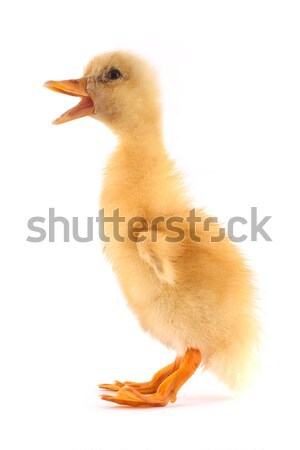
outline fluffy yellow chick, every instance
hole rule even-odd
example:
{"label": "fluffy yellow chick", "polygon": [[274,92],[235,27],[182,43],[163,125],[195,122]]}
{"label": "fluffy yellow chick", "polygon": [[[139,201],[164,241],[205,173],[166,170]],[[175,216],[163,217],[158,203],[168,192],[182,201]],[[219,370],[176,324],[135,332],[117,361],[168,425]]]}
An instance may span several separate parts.
{"label": "fluffy yellow chick", "polygon": [[165,406],[169,401],[174,402],[178,391],[200,365],[213,372],[231,388],[243,389],[256,364],[259,325],[256,318],[251,274],[238,250],[227,237],[218,240],[219,227],[216,223],[204,224],[207,215],[199,209],[195,214],[202,219],[192,228],[190,214],[191,203],[183,186],[181,176],[176,170],[166,151],[163,140],[160,102],[155,72],[143,59],[127,52],[116,51],[97,56],[88,64],[81,79],[56,82],[50,81],[44,85],[55,91],[82,97],[79,104],[53,122],[57,124],[88,115],[105,123],[119,137],[119,142],[107,165],[101,198],[101,207],[106,217],[111,217],[116,209],[124,220],[120,224],[119,234],[125,238],[122,243],[114,231],[112,223],[105,223],[105,234],[111,240],[105,244],[105,251],[116,273],[129,306],[137,317],[143,329],[177,353],[176,361],[157,372],[150,381],[144,383],[122,382],[98,385],[102,388],[117,391],[115,395],[102,395],[104,400],[131,406]]}

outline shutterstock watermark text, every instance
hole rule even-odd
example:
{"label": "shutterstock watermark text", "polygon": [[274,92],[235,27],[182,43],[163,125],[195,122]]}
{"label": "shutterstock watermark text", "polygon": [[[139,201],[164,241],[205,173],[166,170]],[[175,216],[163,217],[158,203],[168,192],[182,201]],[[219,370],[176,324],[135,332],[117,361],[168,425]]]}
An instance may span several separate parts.
{"label": "shutterstock watermark text", "polygon": [[[201,243],[204,232],[209,234],[211,242],[220,242],[227,236],[231,241],[239,243],[248,240],[255,242],[259,240],[273,241],[265,228],[272,216],[258,216],[257,207],[251,207],[249,217],[236,216],[232,217],[227,221],[226,226],[215,227],[219,218],[211,216],[201,216],[197,210],[191,209],[185,217],[177,216],[166,217],[162,216],[153,217],[150,221],[146,217],[137,216],[126,218],[121,215],[119,209],[114,209],[112,216],[106,216],[103,209],[99,210],[98,217],[87,217],[80,220],[77,216],[69,218],[55,214],[55,208],[49,208],[48,217],[36,216],[30,217],[27,223],[28,230],[27,241],[33,243],[40,243],[45,241],[52,242],[60,241],[69,242],[73,240],[80,243],[89,242],[99,239],[103,242],[117,241],[122,243],[129,239],[133,242],[141,242],[149,238],[152,242],[157,242],[159,230],[163,227],[165,231],[165,240],[169,242],[181,242],[188,235],[190,240]],[[112,232],[110,237],[105,231],[107,224],[111,224],[110,228]],[[196,234],[200,227],[196,224],[201,224],[201,234]]]}

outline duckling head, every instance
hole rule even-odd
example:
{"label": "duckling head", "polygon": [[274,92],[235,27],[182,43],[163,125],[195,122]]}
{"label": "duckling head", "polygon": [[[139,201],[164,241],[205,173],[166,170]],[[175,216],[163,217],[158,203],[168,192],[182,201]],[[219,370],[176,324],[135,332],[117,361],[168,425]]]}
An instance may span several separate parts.
{"label": "duckling head", "polygon": [[48,81],[44,85],[54,91],[74,96],[82,97],[79,104],[62,115],[52,123],[60,124],[88,115],[105,123],[116,133],[120,135],[138,130],[160,127],[160,105],[156,74],[153,68],[140,57],[131,53],[120,51],[116,51],[96,56],[87,64],[82,78],[59,81]]}

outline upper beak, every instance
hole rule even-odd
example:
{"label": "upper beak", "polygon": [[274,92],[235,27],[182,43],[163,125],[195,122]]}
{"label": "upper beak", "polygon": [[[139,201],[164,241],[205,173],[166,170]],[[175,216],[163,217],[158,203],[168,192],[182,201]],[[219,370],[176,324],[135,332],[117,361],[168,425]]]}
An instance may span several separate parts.
{"label": "upper beak", "polygon": [[64,93],[68,95],[82,97],[78,105],[69,110],[53,121],[53,124],[59,124],[63,123],[82,117],[90,115],[94,112],[94,105],[93,101],[89,95],[86,90],[87,78],[83,78],[79,79],[58,81],[47,81],[44,86],[56,92]]}

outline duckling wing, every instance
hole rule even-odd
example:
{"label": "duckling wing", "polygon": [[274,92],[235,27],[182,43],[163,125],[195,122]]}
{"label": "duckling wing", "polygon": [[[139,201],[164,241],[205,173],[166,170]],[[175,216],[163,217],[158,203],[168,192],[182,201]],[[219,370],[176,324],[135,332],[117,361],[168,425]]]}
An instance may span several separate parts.
{"label": "duckling wing", "polygon": [[144,262],[152,269],[161,282],[169,284],[173,286],[175,284],[177,276],[176,269],[178,257],[181,252],[181,242],[171,242],[167,239],[170,237],[168,232],[162,231],[157,231],[155,239],[150,231],[140,233],[137,240],[137,247],[139,255]]}

